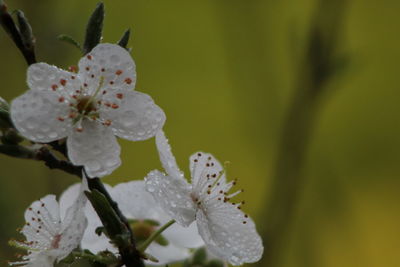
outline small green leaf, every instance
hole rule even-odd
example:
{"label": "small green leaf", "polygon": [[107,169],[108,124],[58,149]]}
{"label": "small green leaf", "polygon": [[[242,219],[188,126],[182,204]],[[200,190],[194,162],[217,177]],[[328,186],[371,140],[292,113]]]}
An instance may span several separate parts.
{"label": "small green leaf", "polygon": [[118,42],[118,45],[126,49],[127,49],[127,47],[130,37],[130,29],[126,30],[121,38]]}
{"label": "small green leaf", "polygon": [[84,54],[86,54],[90,52],[94,47],[100,43],[102,35],[103,24],[104,18],[104,5],[103,3],[99,3],[96,7],[94,11],[89,19],[86,29],[86,34],[83,49]]}
{"label": "small green leaf", "polygon": [[82,51],[82,49],[81,44],[70,36],[68,35],[62,34],[58,36],[57,35],[57,39],[61,41],[65,42],[72,45],[77,48],[81,51]]}

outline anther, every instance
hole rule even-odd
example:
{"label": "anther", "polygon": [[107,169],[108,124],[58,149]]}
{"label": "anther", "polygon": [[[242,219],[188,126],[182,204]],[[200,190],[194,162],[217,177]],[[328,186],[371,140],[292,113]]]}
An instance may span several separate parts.
{"label": "anther", "polygon": [[92,60],[92,56],[91,55],[87,55],[87,59]]}
{"label": "anther", "polygon": [[58,117],[57,119],[62,122],[64,121],[64,118],[62,117]]}
{"label": "anther", "polygon": [[121,70],[117,70],[115,74],[118,75],[120,75],[124,72]]}
{"label": "anther", "polygon": [[65,99],[62,95],[61,98],[60,96],[58,100],[61,104],[62,101],[63,103]]}
{"label": "anther", "polygon": [[118,99],[123,99],[124,95],[121,93],[117,93],[116,96]]}
{"label": "anther", "polygon": [[77,128],[76,129],[77,132],[82,132],[83,130],[83,128],[81,127],[79,127]]}
{"label": "anther", "polygon": [[111,107],[114,109],[120,108],[119,107],[117,104],[113,103]]}
{"label": "anther", "polygon": [[103,125],[108,126],[112,125],[111,124],[111,120],[107,120],[105,121],[104,121]]}
{"label": "anther", "polygon": [[130,84],[132,83],[132,79],[130,78],[126,78],[125,81],[125,83]]}
{"label": "anther", "polygon": [[51,87],[53,91],[56,91],[58,87],[56,84],[53,84]]}
{"label": "anther", "polygon": [[103,68],[102,67],[101,72],[105,72],[105,69]]}
{"label": "anther", "polygon": [[75,66],[69,66],[68,69],[71,73],[72,72],[76,73],[77,71],[77,67]]}
{"label": "anther", "polygon": [[61,85],[64,86],[65,86],[67,81],[65,79],[61,79],[60,82]]}

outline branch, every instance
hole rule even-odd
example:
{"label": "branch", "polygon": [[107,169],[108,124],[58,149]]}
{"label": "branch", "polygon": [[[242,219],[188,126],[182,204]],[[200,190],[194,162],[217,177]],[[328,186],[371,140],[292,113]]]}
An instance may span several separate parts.
{"label": "branch", "polygon": [[18,20],[22,31],[19,30],[9,12],[8,12],[6,4],[0,1],[0,24],[13,41],[14,43],[21,52],[25,59],[28,65],[36,63],[36,58],[34,48],[34,44],[35,40],[32,34],[30,26],[22,12],[18,12]]}

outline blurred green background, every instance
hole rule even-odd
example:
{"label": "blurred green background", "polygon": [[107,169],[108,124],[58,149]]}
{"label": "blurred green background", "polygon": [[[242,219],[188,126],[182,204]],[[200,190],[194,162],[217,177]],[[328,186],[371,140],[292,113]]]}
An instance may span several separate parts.
{"label": "blurred green background", "polygon": [[[239,187],[246,189],[241,196],[247,203],[245,209],[257,222],[260,227],[269,218],[262,217],[270,193],[282,125],[296,84],[296,65],[301,54],[316,4],[310,0],[204,0],[200,1],[154,0],[106,1],[106,13],[104,42],[116,42],[126,28],[131,28],[133,33],[130,45],[137,67],[138,79],[137,90],[150,94],[167,114],[166,131],[180,166],[188,172],[188,156],[198,150],[211,152],[222,161],[230,160],[229,178],[239,178]],[[350,58],[349,66],[329,82],[327,91],[320,100],[304,169],[304,182],[295,215],[285,242],[279,266],[326,267],[400,267],[400,104],[400,74],[398,66],[400,59],[400,0],[351,0],[346,7],[343,30],[340,36],[338,51]],[[7,246],[8,239],[17,236],[16,228],[23,225],[23,212],[32,201],[50,193],[60,194],[70,183],[78,182],[76,178],[57,171],[49,171],[39,162],[10,158],[0,154],[0,266],[5,265],[4,261],[15,259],[16,250]],[[98,1],[9,0],[9,9],[22,9],[32,24],[37,40],[37,56],[39,60],[65,68],[78,62],[81,55],[75,48],[56,40],[57,35],[63,33],[71,35],[81,41],[87,19]],[[121,141],[123,165],[104,181],[112,184],[133,179],[141,179],[151,170],[160,167],[153,139],[143,142]],[[8,101],[26,91],[26,63],[2,29],[0,35],[0,95]]]}

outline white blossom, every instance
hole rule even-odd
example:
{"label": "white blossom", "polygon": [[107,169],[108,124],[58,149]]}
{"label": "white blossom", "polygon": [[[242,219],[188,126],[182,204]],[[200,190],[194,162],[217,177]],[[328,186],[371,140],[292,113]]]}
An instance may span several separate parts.
{"label": "white blossom", "polygon": [[[118,205],[125,217],[132,222],[131,225],[138,244],[171,219],[157,204],[152,196],[145,189],[144,181],[130,181],[132,182],[118,184],[114,187],[105,185],[107,190]],[[156,265],[162,265],[183,260],[190,256],[189,248],[197,248],[203,246],[204,243],[198,233],[196,223],[187,228],[185,228],[177,224],[173,224],[162,233],[163,238],[168,242],[168,245],[161,245],[154,241],[145,251],[160,261],[156,263],[150,261],[146,261],[147,264]],[[99,237],[95,232],[96,228],[101,227],[102,224],[94,209],[88,203],[85,211],[88,221],[88,226],[84,234],[81,245],[82,249],[88,249],[94,253],[107,250],[118,254],[118,249],[110,243],[109,239],[103,234]],[[78,190],[78,186],[74,186],[66,191],[66,195],[76,195]],[[158,226],[146,224],[148,220],[158,223]]]}
{"label": "white blossom", "polygon": [[26,223],[20,232],[26,237],[26,241],[16,241],[17,245],[28,250],[28,254],[23,256],[20,261],[9,263],[13,266],[42,267],[52,267],[56,263],[68,256],[73,250],[79,246],[84,232],[87,225],[87,221],[84,210],[87,200],[83,190],[87,190],[87,183],[83,181],[73,199],[68,199],[62,195],[58,204],[55,195],[48,195],[41,199],[32,203],[25,213],[25,217]]}
{"label": "white blossom", "polygon": [[28,91],[14,100],[11,105],[11,117],[16,127],[21,134],[32,141],[44,143],[67,138],[68,157],[74,165],[83,165],[89,177],[108,175],[121,164],[120,159],[120,147],[114,135],[133,141],[143,140],[153,137],[165,122],[165,114],[153,101],[149,95],[133,90],[136,80],[135,64],[130,55],[125,49],[117,45],[109,44],[99,44],[90,52],[79,61],[79,73],[69,72],[44,63],[33,64],[28,68],[27,75]]}
{"label": "white blossom", "polygon": [[190,157],[191,184],[188,183],[183,174],[179,169],[164,133],[160,131],[156,136],[156,142],[162,164],[167,174],[156,170],[149,173],[145,180],[147,189],[168,214],[183,226],[187,226],[196,220],[199,233],[203,239],[209,251],[217,257],[227,261],[234,266],[258,261],[261,257],[263,252],[262,240],[256,230],[252,219],[241,211],[241,206],[245,202],[231,203],[230,199],[239,194],[241,190],[232,193],[228,193],[233,185],[235,185],[235,181],[227,182],[224,170],[220,163],[209,153],[197,152]]}

